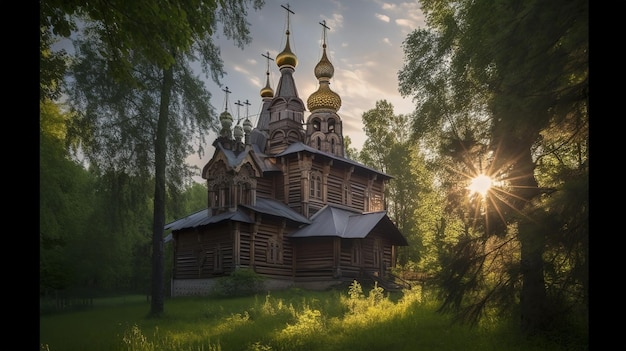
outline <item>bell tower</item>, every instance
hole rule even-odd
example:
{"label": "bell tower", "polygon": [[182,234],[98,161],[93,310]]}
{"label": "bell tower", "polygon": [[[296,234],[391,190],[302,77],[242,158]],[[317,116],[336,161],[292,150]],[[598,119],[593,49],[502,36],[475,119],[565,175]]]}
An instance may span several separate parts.
{"label": "bell tower", "polygon": [[344,147],[342,127],[342,121],[337,112],[341,106],[341,99],[339,95],[330,89],[330,80],[334,74],[334,67],[327,56],[326,49],[326,30],[330,29],[323,20],[322,22],[323,40],[323,51],[321,59],[315,67],[314,73],[319,82],[319,86],[317,91],[310,95],[307,101],[307,107],[311,113],[308,118],[307,123],[305,143],[314,148],[337,156],[344,157]]}

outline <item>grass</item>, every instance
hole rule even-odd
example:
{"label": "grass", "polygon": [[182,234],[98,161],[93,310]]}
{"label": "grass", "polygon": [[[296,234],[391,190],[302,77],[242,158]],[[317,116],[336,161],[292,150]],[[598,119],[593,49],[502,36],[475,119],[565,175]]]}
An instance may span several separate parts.
{"label": "grass", "polygon": [[392,350],[397,351],[436,350],[487,350],[539,351],[588,350],[588,345],[562,345],[546,340],[526,340],[520,336],[514,324],[506,321],[472,328],[450,323],[449,317],[436,313],[437,302],[424,298],[417,290],[401,295],[390,295],[376,287],[364,293],[358,289],[345,290],[311,291],[292,289],[245,297],[227,298],[190,297],[166,300],[164,315],[160,318],[147,318],[150,307],[144,296],[127,296],[122,298],[95,300],[92,309],[40,316],[40,349],[50,351],[97,350],[188,350],[219,351],[340,350]]}

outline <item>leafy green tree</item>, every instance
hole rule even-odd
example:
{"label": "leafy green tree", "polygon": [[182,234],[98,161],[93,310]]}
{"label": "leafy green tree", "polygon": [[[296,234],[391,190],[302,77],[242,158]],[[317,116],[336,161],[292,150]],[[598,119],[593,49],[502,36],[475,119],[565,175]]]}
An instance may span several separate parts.
{"label": "leafy green tree", "polygon": [[359,152],[355,147],[351,147],[352,143],[352,139],[348,136],[344,136],[344,144],[346,157],[350,159],[355,160],[359,158]]}
{"label": "leafy green tree", "polygon": [[[74,72],[73,103],[81,118],[76,124],[76,130],[83,139],[81,147],[88,160],[100,169],[110,168],[140,176],[154,175],[152,250],[152,283],[151,316],[162,315],[164,304],[164,265],[163,230],[165,222],[166,181],[175,182],[185,177],[184,157],[190,152],[188,141],[196,132],[202,146],[203,136],[216,122],[216,113],[208,103],[210,96],[197,76],[193,76],[189,63],[199,61],[205,73],[218,83],[223,74],[223,65],[213,36],[221,22],[223,34],[241,48],[250,41],[246,16],[249,3],[257,10],[263,5],[263,0],[164,2],[143,1],[69,2],[49,0],[42,6],[42,17],[50,19],[50,25],[82,22],[81,39],[78,43],[80,60]],[[94,59],[86,65],[84,59]]]}
{"label": "leafy green tree", "polygon": [[[417,105],[413,127],[414,135],[425,140],[442,140],[441,155],[457,160],[456,180],[451,176],[449,204],[448,208],[464,223],[452,259],[448,264],[447,297],[443,306],[457,311],[463,319],[476,321],[493,301],[500,299],[499,307],[508,306],[518,292],[522,329],[529,335],[551,329],[567,308],[585,298],[585,289],[571,288],[586,285],[588,228],[586,224],[588,156],[588,2],[583,0],[546,2],[537,0],[521,2],[457,1],[423,0],[421,4],[429,27],[409,34],[404,43],[406,63],[399,73],[400,91],[405,96],[413,96]],[[463,200],[468,191],[461,184],[484,169],[501,186],[492,188],[485,202]],[[490,265],[496,251],[508,259]],[[555,167],[539,167],[543,159],[554,161]],[[488,268],[499,267],[500,276],[494,278]],[[555,266],[556,259],[567,257],[566,264]],[[573,195],[577,200],[568,204],[562,201]],[[550,181],[544,181],[543,172],[551,173]],[[561,242],[551,242],[558,232]],[[568,255],[564,247],[576,249]],[[579,295],[564,292],[581,290]],[[555,130],[560,142],[553,137]],[[576,230],[566,229],[575,224]]]}
{"label": "leafy green tree", "polygon": [[426,162],[418,144],[409,138],[409,117],[404,115],[395,115],[392,104],[385,100],[376,101],[375,108],[365,112],[362,117],[367,138],[362,149],[358,155],[358,160],[365,164],[374,168],[383,170],[393,177],[386,188],[387,209],[390,217],[407,238],[409,246],[399,250],[399,264],[405,268],[417,269],[419,262],[422,258],[424,229],[428,227],[426,218],[432,213],[431,209],[424,208],[424,218],[417,212],[423,201],[432,196],[432,172],[428,171]]}
{"label": "leafy green tree", "polygon": [[192,180],[189,184],[184,187],[181,191],[168,191],[169,199],[167,211],[170,220],[175,220],[194,212],[207,208],[208,200],[208,191],[206,183],[199,183]]}
{"label": "leafy green tree", "polygon": [[389,147],[395,143],[393,130],[395,126],[394,124],[393,105],[385,100],[381,100],[376,102],[375,108],[364,112],[362,116],[362,120],[364,124],[364,128],[367,138],[360,152],[360,159],[365,164],[386,173],[388,151]]}
{"label": "leafy green tree", "polygon": [[76,263],[69,252],[72,245],[79,236],[88,231],[90,225],[88,218],[94,212],[93,202],[95,195],[93,188],[95,180],[82,166],[69,158],[65,148],[66,122],[71,118],[68,114],[61,112],[59,106],[48,99],[40,103],[40,149],[39,158],[40,166],[39,189],[39,229],[40,258],[39,262],[40,272],[40,290],[42,294],[55,290],[66,290],[75,284],[78,279],[76,269]]}

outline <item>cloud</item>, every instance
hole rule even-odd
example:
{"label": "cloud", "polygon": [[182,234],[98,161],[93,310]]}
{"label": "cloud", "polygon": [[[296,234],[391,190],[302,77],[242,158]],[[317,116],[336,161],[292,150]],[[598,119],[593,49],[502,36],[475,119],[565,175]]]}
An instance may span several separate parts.
{"label": "cloud", "polygon": [[344,19],[343,15],[342,15],[338,13],[333,13],[330,19],[325,19],[326,21],[326,25],[333,30],[337,30],[341,28],[343,28]]}
{"label": "cloud", "polygon": [[390,22],[390,20],[389,16],[384,15],[376,13],[375,16],[380,20],[384,22]]}

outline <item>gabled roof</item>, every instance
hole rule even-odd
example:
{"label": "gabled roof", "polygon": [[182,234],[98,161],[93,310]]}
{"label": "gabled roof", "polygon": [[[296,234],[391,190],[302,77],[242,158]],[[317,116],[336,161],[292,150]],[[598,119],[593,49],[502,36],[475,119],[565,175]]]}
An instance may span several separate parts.
{"label": "gabled roof", "polygon": [[254,223],[243,208],[247,208],[257,212],[272,215],[290,220],[300,224],[311,224],[310,220],[296,212],[281,202],[275,200],[259,197],[256,201],[256,205],[241,205],[234,211],[227,211],[213,216],[209,216],[208,209],[204,209],[189,215],[185,217],[166,224],[163,230],[177,230],[197,227],[227,220],[237,221],[247,223]]}
{"label": "gabled roof", "polygon": [[336,155],[319,150],[309,146],[301,142],[296,142],[289,145],[285,150],[280,153],[275,155],[275,157],[279,157],[283,156],[304,151],[314,154],[322,155],[326,157],[358,167],[380,175],[386,178],[393,178],[393,177],[385,173],[372,168],[366,166],[360,163],[345,157],[341,157]]}
{"label": "gabled roof", "polygon": [[216,223],[227,220],[237,221],[247,223],[254,223],[254,221],[243,211],[239,209],[233,212],[229,211],[221,213],[217,215],[211,216],[208,215],[208,208],[189,215],[185,217],[166,224],[163,230],[167,230],[171,229],[173,231],[188,228],[193,228],[214,223]]}
{"label": "gabled roof", "polygon": [[327,205],[310,218],[313,223],[298,230],[289,236],[294,238],[313,237],[336,236],[349,239],[358,238],[364,238],[375,228],[379,228],[396,245],[407,246],[408,242],[388,217],[385,211],[362,213]]}
{"label": "gabled roof", "polygon": [[[260,169],[261,172],[279,171],[280,169],[270,161],[268,157],[260,151],[258,146],[254,144],[239,153],[235,153],[234,151],[224,147],[220,142],[217,142],[215,146],[215,151],[213,156],[209,162],[203,167],[202,174],[205,175],[207,171],[216,160],[219,159],[225,160],[228,166],[233,169],[236,169],[249,159],[253,161]],[[223,158],[216,156],[220,153],[223,154]]]}
{"label": "gabled roof", "polygon": [[240,205],[253,210],[260,213],[268,214],[283,218],[288,219],[301,224],[308,224],[312,223],[311,221],[297,212],[290,208],[285,204],[279,201],[267,198],[257,197],[255,205]]}

